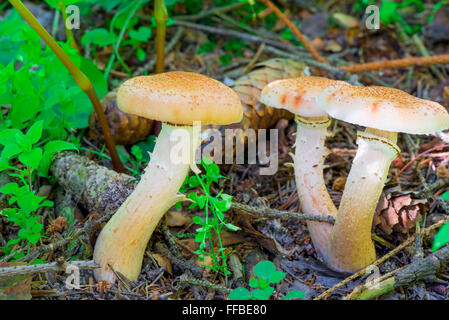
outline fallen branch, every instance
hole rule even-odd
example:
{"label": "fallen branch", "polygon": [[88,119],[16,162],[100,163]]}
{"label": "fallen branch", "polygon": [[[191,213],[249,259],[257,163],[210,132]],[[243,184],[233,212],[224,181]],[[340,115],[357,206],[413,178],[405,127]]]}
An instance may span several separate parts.
{"label": "fallen branch", "polygon": [[381,264],[399,252],[413,243],[418,235],[425,235],[434,230],[440,227],[448,221],[449,221],[449,217],[445,219],[441,220],[427,228],[423,229],[418,233],[411,236],[403,243],[385,255],[364,268],[348,277],[344,280],[338,283],[324,292],[314,299],[315,300],[327,299],[332,292],[353,280],[367,273],[373,266],[377,266]]}
{"label": "fallen branch", "polygon": [[397,288],[410,285],[422,280],[427,280],[431,281],[436,280],[436,273],[449,263],[449,247],[447,244],[446,246],[425,258],[419,258],[417,259],[407,266],[398,270],[393,277],[388,277],[384,280],[375,281],[371,283],[362,285],[355,288],[349,295],[344,298],[347,300],[365,300],[372,299],[392,291]]}
{"label": "fallen branch", "polygon": [[99,267],[97,263],[92,260],[86,261],[72,261],[65,263],[61,263],[55,262],[43,264],[31,265],[18,266],[10,267],[4,267],[0,268],[0,278],[5,277],[9,277],[44,272],[65,272],[68,266],[74,266],[80,269],[95,269]]}
{"label": "fallen branch", "polygon": [[208,281],[194,278],[190,276],[189,276],[185,273],[180,277],[179,282],[179,287],[183,285],[201,286],[214,289],[214,290],[221,291],[227,294],[231,292],[231,289],[224,286],[212,283]]}
{"label": "fallen branch", "polygon": [[449,54],[445,54],[441,55],[437,55],[426,57],[412,57],[400,59],[392,60],[385,60],[373,62],[352,65],[344,66],[340,66],[339,68],[345,71],[352,73],[359,73],[369,71],[378,71],[387,69],[404,68],[414,66],[425,66],[441,64],[449,64]]}
{"label": "fallen branch", "polygon": [[232,204],[232,208],[245,211],[251,213],[255,214],[260,217],[266,218],[277,219],[277,218],[282,219],[290,219],[308,220],[313,221],[326,222],[334,225],[335,219],[331,216],[323,216],[292,212],[290,211],[286,211],[278,210],[266,207],[255,207],[240,203],[234,202]]}
{"label": "fallen branch", "polygon": [[31,261],[35,259],[42,254],[48,252],[53,251],[66,245],[76,239],[84,233],[89,234],[93,230],[95,230],[98,226],[104,222],[106,222],[111,218],[115,211],[111,211],[103,216],[99,219],[94,222],[87,221],[83,228],[79,229],[74,233],[66,238],[51,243],[47,245],[42,245],[35,251],[16,260],[16,261],[20,262],[25,261]]}

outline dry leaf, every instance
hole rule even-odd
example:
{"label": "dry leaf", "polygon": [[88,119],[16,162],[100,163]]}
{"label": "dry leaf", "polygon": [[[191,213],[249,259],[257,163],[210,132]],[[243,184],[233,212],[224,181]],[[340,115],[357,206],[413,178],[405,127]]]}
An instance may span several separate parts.
{"label": "dry leaf", "polygon": [[357,19],[352,16],[342,13],[336,13],[332,16],[335,22],[342,27],[347,28],[355,28],[359,26],[359,22]]}
{"label": "dry leaf", "polygon": [[344,190],[347,179],[346,177],[339,177],[337,178],[336,178],[332,186],[332,189],[338,191],[342,191]]}
{"label": "dry leaf", "polygon": [[449,170],[444,165],[440,165],[437,169],[436,172],[437,178],[440,179],[449,179]]}
{"label": "dry leaf", "polygon": [[168,211],[167,214],[167,226],[172,227],[179,227],[185,225],[189,220],[186,216],[186,215],[181,212],[177,211]]}
{"label": "dry leaf", "polygon": [[166,257],[160,254],[156,253],[151,253],[151,255],[156,261],[160,267],[166,267],[167,272],[170,274],[172,274],[172,265],[170,260]]}
{"label": "dry leaf", "polygon": [[47,228],[46,231],[46,235],[49,236],[54,234],[55,232],[60,233],[61,233],[68,228],[67,220],[65,217],[59,216],[61,217],[58,217],[54,220],[51,223]]}

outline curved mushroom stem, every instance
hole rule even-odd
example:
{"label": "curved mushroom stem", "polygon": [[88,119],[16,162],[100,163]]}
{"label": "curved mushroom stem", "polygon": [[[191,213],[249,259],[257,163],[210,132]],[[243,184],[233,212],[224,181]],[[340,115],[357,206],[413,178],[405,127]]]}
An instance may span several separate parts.
{"label": "curved mushroom stem", "polygon": [[371,233],[373,216],[383,189],[390,165],[400,151],[399,147],[395,144],[397,140],[397,133],[378,130],[367,128],[365,132],[359,132],[357,142],[359,146],[348,177],[336,221],[328,242],[327,257],[329,266],[336,271],[345,272],[354,272],[372,263],[376,258],[374,244],[371,239]]}
{"label": "curved mushroom stem", "polygon": [[[337,217],[337,210],[327,191],[323,176],[323,167],[324,161],[329,152],[324,143],[328,134],[327,129],[330,123],[330,119],[326,116],[317,118],[308,118],[296,116],[295,119],[298,124],[296,136],[296,147],[294,159],[295,175],[299,198],[303,212],[310,214],[326,216],[329,215]],[[326,261],[326,251],[328,239],[333,226],[327,223],[321,222],[308,221],[307,224],[315,248],[323,257]]]}
{"label": "curved mushroom stem", "polygon": [[[160,133],[149,163],[140,181],[132,193],[121,206],[102,230],[96,242],[94,253],[94,259],[101,267],[94,271],[95,278],[112,283],[117,279],[108,265],[121,273],[130,280],[136,281],[140,273],[145,249],[150,238],[159,221],[167,210],[177,202],[181,200],[177,193],[186,177],[190,165],[194,158],[194,152],[200,143],[200,137],[194,134],[194,126],[174,126],[163,123]],[[180,152],[184,154],[184,158],[180,158]],[[188,149],[188,145],[194,147]],[[181,140],[177,139],[181,136]]]}

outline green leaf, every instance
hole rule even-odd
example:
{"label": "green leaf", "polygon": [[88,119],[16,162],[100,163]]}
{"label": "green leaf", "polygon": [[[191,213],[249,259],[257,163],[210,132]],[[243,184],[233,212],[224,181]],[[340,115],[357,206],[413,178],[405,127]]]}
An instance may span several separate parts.
{"label": "green leaf", "polygon": [[12,157],[18,154],[22,151],[22,148],[20,147],[16,144],[10,144],[6,146],[5,146],[1,154],[1,158],[5,160],[9,160]]}
{"label": "green leaf", "polygon": [[273,293],[274,292],[274,288],[273,287],[269,287],[265,289],[256,289],[251,292],[252,296],[258,300],[268,300]]}
{"label": "green leaf", "polygon": [[55,140],[47,143],[44,147],[44,151],[39,169],[38,170],[38,174],[43,177],[47,177],[48,175],[48,171],[51,163],[51,159],[54,153],[65,150],[77,150],[76,146],[72,143],[71,143],[64,141]]}
{"label": "green leaf", "polygon": [[211,52],[215,49],[216,45],[216,43],[208,41],[206,41],[200,46],[198,50],[198,54],[210,53]]}
{"label": "green leaf", "polygon": [[138,160],[142,160],[143,155],[142,150],[138,145],[133,145],[131,149],[131,154]]}
{"label": "green leaf", "polygon": [[252,277],[251,279],[250,277],[249,286],[253,288],[258,288],[259,286],[259,282],[257,278]]}
{"label": "green leaf", "polygon": [[232,59],[232,55],[228,54],[224,54],[219,57],[219,60],[223,67],[225,67],[230,63]]}
{"label": "green leaf", "polygon": [[447,191],[445,192],[441,195],[442,200],[443,199],[449,201],[449,191]]}
{"label": "green leaf", "polygon": [[399,4],[393,1],[382,1],[380,11],[380,18],[382,22],[386,24],[390,24],[395,22],[398,21],[399,17],[400,17],[397,11]]}
{"label": "green leaf", "polygon": [[35,148],[30,151],[21,153],[18,158],[25,166],[30,167],[34,169],[38,169],[42,156],[42,149],[40,148]]}
{"label": "green leaf", "polygon": [[32,145],[38,142],[40,139],[42,135],[43,125],[43,121],[41,120],[36,122],[35,122],[29,129],[25,136],[28,140],[28,142]]}
{"label": "green leaf", "polygon": [[16,129],[4,129],[0,131],[0,145],[6,146],[7,145],[16,143],[16,135],[17,133],[21,133],[20,130]]}
{"label": "green leaf", "polygon": [[136,56],[137,58],[140,62],[144,61],[146,57],[146,53],[145,52],[142,48],[138,48],[136,52]]}
{"label": "green leaf", "polygon": [[231,292],[228,296],[230,300],[250,300],[252,297],[249,291],[245,288],[237,288],[232,291]]}
{"label": "green leaf", "polygon": [[192,219],[195,224],[197,224],[202,225],[203,223],[203,222],[202,218],[198,216],[194,216]]}
{"label": "green leaf", "polygon": [[263,260],[256,265],[253,270],[254,275],[267,281],[272,273],[276,272],[276,268],[274,264],[272,262],[265,260]]}
{"label": "green leaf", "polygon": [[271,284],[280,282],[286,275],[286,273],[278,271],[276,271],[269,275],[268,283],[270,283]]}
{"label": "green leaf", "polygon": [[432,251],[434,252],[446,245],[448,242],[449,244],[449,223],[447,223],[442,227],[440,229],[434,239],[432,247]]}
{"label": "green leaf", "polygon": [[0,193],[8,195],[12,194],[16,194],[18,192],[19,188],[17,183],[12,182],[7,184],[6,184],[0,189]]}
{"label": "green leaf", "polygon": [[115,40],[115,35],[107,30],[103,28],[98,28],[89,31],[82,36],[81,40],[81,44],[84,46],[88,46],[92,44],[99,45],[97,46],[102,47],[113,44]]}
{"label": "green leaf", "polygon": [[226,223],[225,225],[228,229],[232,231],[237,231],[242,229],[230,223]]}
{"label": "green leaf", "polygon": [[152,31],[150,27],[145,26],[141,26],[137,31],[135,30],[131,30],[129,31],[129,35],[131,39],[136,40],[140,42],[146,42],[150,39],[152,35]]}
{"label": "green leaf", "polygon": [[291,290],[287,295],[280,299],[283,300],[289,300],[298,299],[302,299],[306,297],[306,294],[300,291],[296,290]]}

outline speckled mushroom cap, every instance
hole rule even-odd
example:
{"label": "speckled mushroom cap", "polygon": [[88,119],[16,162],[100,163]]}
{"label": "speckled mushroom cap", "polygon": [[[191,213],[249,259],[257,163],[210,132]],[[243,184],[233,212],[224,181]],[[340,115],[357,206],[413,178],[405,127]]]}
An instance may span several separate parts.
{"label": "speckled mushroom cap", "polygon": [[118,90],[117,99],[118,106],[122,111],[155,120],[182,125],[192,125],[194,121],[199,121],[203,124],[211,124],[224,125],[241,121],[243,114],[242,106],[238,95],[230,88],[218,81],[203,75],[195,73],[176,71],[147,76],[140,76],[132,78],[123,83]]}
{"label": "speckled mushroom cap", "polygon": [[345,82],[322,77],[308,76],[303,76],[295,78],[273,81],[264,87],[261,94],[261,102],[274,108],[285,109],[300,116],[307,117],[317,117],[326,116],[327,114],[324,110],[318,107],[316,100],[317,95],[330,86],[342,86],[349,85]]}
{"label": "speckled mushroom cap", "polygon": [[413,134],[427,134],[444,130],[449,128],[449,115],[446,109],[441,105],[435,102],[418,98],[398,89],[377,86],[363,87],[349,85],[342,87],[330,87],[326,89],[319,95],[317,100],[319,105],[332,117],[347,122],[381,130],[393,132],[403,132]]}

